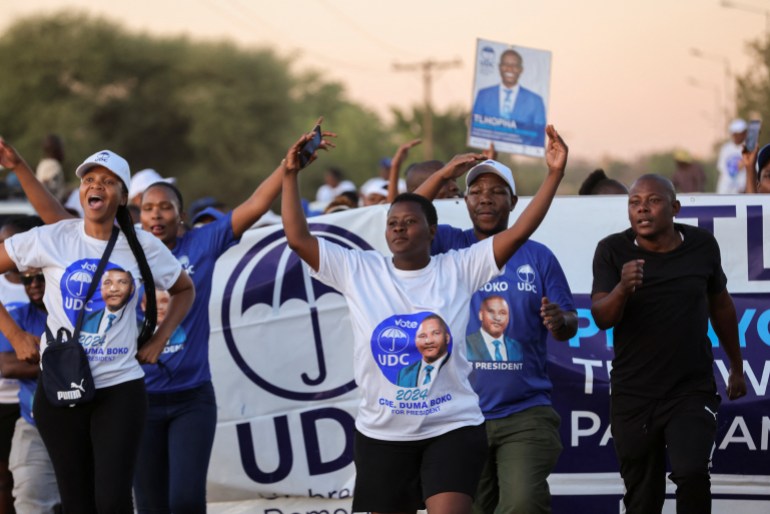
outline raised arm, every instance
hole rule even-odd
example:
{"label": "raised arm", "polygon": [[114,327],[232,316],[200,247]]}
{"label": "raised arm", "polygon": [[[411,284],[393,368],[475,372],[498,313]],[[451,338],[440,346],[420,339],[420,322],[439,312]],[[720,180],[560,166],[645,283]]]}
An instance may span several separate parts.
{"label": "raised arm", "polygon": [[548,169],[548,174],[535,195],[513,225],[506,230],[495,235],[493,241],[494,254],[498,266],[502,267],[537,228],[544,218],[550,206],[557,189],[564,175],[568,154],[568,147],[552,125],[547,125],[546,130],[549,139],[546,148],[546,162]]}
{"label": "raised arm", "polygon": [[757,193],[758,173],[757,175],[756,165],[759,149],[759,144],[757,144],[752,152],[748,152],[744,144],[742,155],[743,164],[746,171],[746,193],[751,194]]}
{"label": "raised arm", "polygon": [[743,362],[740,349],[738,332],[737,317],[733,301],[727,289],[723,289],[720,293],[709,295],[709,313],[712,326],[722,348],[730,361],[729,375],[727,387],[727,394],[730,401],[746,395],[746,385],[743,370]]}
{"label": "raised arm", "polygon": [[413,192],[430,200],[435,199],[441,189],[448,181],[457,179],[462,176],[471,168],[488,157],[483,154],[473,153],[455,155],[444,167],[431,174],[431,175]]}
{"label": "raised arm", "polygon": [[[318,240],[310,233],[305,215],[301,203],[298,181],[298,174],[302,168],[299,159],[299,153],[304,143],[311,139],[313,135],[312,132],[304,135],[291,146],[281,164],[283,171],[283,185],[281,207],[281,212],[285,234],[290,248],[297,253],[302,260],[315,270],[319,268],[319,251]],[[330,141],[324,139],[319,148],[326,149],[335,147]],[[337,137],[334,133],[323,131],[323,137]],[[308,165],[318,157],[315,151],[309,160]]]}
{"label": "raised arm", "polygon": [[0,138],[0,165],[11,170],[15,173],[24,192],[31,204],[43,221],[47,224],[74,217],[64,207],[36,177],[33,171],[13,146]]}
{"label": "raised arm", "polygon": [[[232,226],[235,237],[239,238],[261,217],[267,212],[271,205],[278,197],[281,190],[284,172],[282,165],[279,165],[257,188],[251,196],[244,202],[235,208],[232,213]],[[319,126],[322,122],[324,117],[320,117],[316,123]]]}
{"label": "raised arm", "polygon": [[247,200],[232,210],[232,227],[235,238],[239,238],[258,220],[268,211],[272,202],[276,200],[280,192],[283,178],[283,170],[282,166],[278,166],[257,188]]}
{"label": "raised arm", "polygon": [[156,331],[137,353],[137,359],[144,364],[152,364],[156,363],[167,342],[175,330],[187,314],[193,303],[195,296],[195,291],[193,283],[186,271],[182,271],[176,281],[168,291],[171,296],[165,318],[157,327]]}
{"label": "raised arm", "polygon": [[398,193],[398,183],[402,164],[408,154],[409,150],[415,146],[419,145],[422,141],[421,139],[415,139],[403,144],[398,148],[392,160],[389,175],[388,192],[387,203],[390,204],[394,200]]}

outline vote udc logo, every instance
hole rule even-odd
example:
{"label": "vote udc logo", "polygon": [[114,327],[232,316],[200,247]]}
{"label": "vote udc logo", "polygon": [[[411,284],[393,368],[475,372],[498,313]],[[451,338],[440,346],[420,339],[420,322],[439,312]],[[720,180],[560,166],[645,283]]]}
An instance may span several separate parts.
{"label": "vote udc logo", "polygon": [[497,59],[495,50],[492,46],[486,45],[481,47],[479,53],[478,59],[479,70],[481,74],[485,75],[496,74],[497,72]]}
{"label": "vote udc logo", "polygon": [[[224,288],[221,311],[223,334],[229,353],[246,377],[261,388],[283,398],[300,401],[316,401],[340,396],[354,389],[352,333],[346,301],[339,292],[310,277],[308,268],[288,246],[283,230],[279,229],[262,238],[242,254]],[[359,236],[335,225],[312,223],[308,226],[313,234],[347,248],[371,250],[371,246]]]}
{"label": "vote udc logo", "polygon": [[69,320],[74,324],[76,321],[78,313],[82,308],[88,312],[100,309],[104,307],[99,287],[97,287],[90,300],[84,305],[84,301],[92,282],[94,278],[94,274],[98,266],[99,259],[81,259],[69,265],[62,276],[60,284],[60,288],[65,312]]}
{"label": "vote udc logo", "polygon": [[415,387],[419,384],[416,381],[421,362],[431,363],[451,354],[452,344],[451,334],[445,321],[440,316],[428,311],[409,314],[399,314],[391,316],[379,323],[372,333],[371,344],[372,355],[384,376],[393,384],[404,387]]}

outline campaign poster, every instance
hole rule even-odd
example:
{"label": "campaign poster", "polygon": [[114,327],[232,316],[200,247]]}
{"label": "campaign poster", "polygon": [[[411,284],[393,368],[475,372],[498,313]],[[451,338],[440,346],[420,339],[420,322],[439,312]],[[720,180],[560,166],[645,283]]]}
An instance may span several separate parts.
{"label": "campaign poster", "polygon": [[551,53],[548,51],[477,39],[475,74],[468,144],[472,147],[486,149],[493,142],[498,152],[513,153],[536,157],[544,156],[545,138],[551,69]]}

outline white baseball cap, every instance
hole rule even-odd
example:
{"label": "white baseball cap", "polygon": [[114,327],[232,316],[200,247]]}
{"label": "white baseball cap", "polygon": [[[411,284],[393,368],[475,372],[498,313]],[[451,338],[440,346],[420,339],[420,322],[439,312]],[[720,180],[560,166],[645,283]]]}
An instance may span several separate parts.
{"label": "white baseball cap", "polygon": [[490,173],[497,175],[505,181],[511,190],[512,197],[516,195],[515,183],[510,168],[497,161],[489,159],[474,166],[466,175],[466,193],[473,181],[480,175]]}
{"label": "white baseball cap", "polygon": [[748,127],[747,122],[744,120],[739,118],[732,121],[729,126],[729,132],[732,134],[737,134],[746,131]]}
{"label": "white baseball cap", "polygon": [[169,178],[164,178],[154,169],[147,168],[135,173],[131,180],[128,196],[129,200],[142,193],[150,186],[158,182],[176,183],[176,179],[171,177]]}
{"label": "white baseball cap", "polygon": [[92,168],[97,166],[101,166],[107,169],[116,175],[124,184],[127,190],[131,182],[131,175],[129,166],[126,160],[110,150],[103,150],[92,155],[85,160],[76,170],[76,175],[81,178]]}
{"label": "white baseball cap", "polygon": [[385,179],[381,178],[372,178],[363,184],[361,188],[361,195],[365,197],[369,196],[371,194],[378,194],[387,197],[388,195],[388,189],[389,181]]}

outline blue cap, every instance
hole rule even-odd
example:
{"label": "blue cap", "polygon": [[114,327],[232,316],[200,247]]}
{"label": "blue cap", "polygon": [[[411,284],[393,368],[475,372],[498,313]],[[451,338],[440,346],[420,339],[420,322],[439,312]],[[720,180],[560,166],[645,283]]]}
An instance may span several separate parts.
{"label": "blue cap", "polygon": [[221,218],[225,215],[220,211],[213,207],[206,207],[198,212],[192,219],[191,224],[194,225],[199,222],[203,218],[208,216],[212,217],[216,220]]}
{"label": "blue cap", "polygon": [[205,196],[197,199],[190,204],[187,210],[190,217],[195,218],[198,213],[204,209],[209,207],[220,208],[224,207],[224,204],[215,198],[211,196]]}

